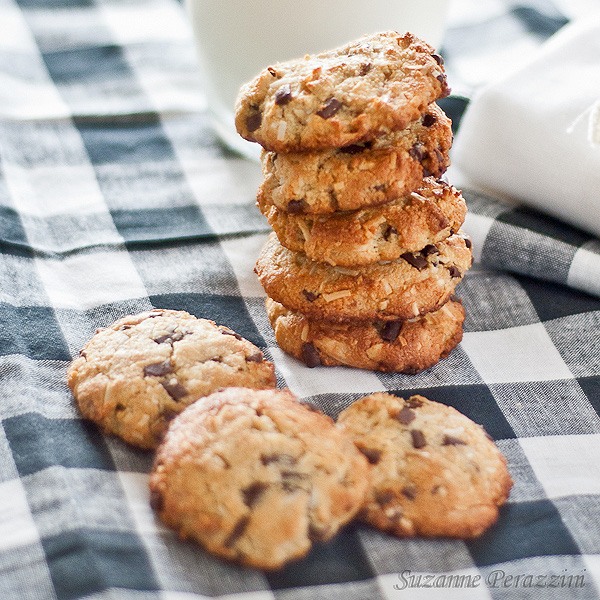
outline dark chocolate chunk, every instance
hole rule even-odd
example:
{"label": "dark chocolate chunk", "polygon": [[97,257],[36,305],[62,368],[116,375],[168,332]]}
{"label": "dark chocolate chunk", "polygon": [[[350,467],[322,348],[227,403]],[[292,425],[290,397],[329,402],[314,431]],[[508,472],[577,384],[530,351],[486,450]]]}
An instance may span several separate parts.
{"label": "dark chocolate chunk", "polygon": [[249,132],[252,132],[256,130],[260,127],[262,120],[262,116],[260,112],[256,112],[249,115],[246,119],[246,127]]}
{"label": "dark chocolate chunk", "polygon": [[389,241],[390,237],[394,234],[398,233],[397,229],[390,225],[386,225],[384,229],[383,230],[382,235],[385,241]]}
{"label": "dark chocolate chunk", "polygon": [[461,272],[455,265],[449,267],[449,273],[452,279],[453,278],[459,278],[462,276]]}
{"label": "dark chocolate chunk", "polygon": [[173,400],[178,400],[188,395],[188,391],[178,382],[173,383],[171,382],[162,382],[162,386]]}
{"label": "dark chocolate chunk", "polygon": [[154,339],[155,342],[159,344],[166,343],[172,343],[181,340],[186,334],[180,331],[171,331],[166,334]]}
{"label": "dark chocolate chunk", "polygon": [[421,250],[421,254],[425,256],[429,256],[433,254],[439,254],[439,250],[438,247],[432,244],[428,244]]}
{"label": "dark chocolate chunk", "polygon": [[359,451],[365,456],[370,464],[376,464],[381,460],[382,451],[377,449],[367,448],[357,446]]}
{"label": "dark chocolate chunk", "polygon": [[416,142],[409,151],[409,155],[414,159],[420,162],[423,160],[426,154],[425,148],[423,144],[419,142]]}
{"label": "dark chocolate chunk", "polygon": [[358,154],[364,151],[367,148],[363,145],[359,144],[350,144],[352,145],[345,146],[339,149],[339,152],[349,154]]}
{"label": "dark chocolate chunk", "polygon": [[304,211],[305,204],[303,200],[292,200],[288,202],[287,207],[287,212],[292,214],[296,214],[301,213]]}
{"label": "dark chocolate chunk", "polygon": [[324,119],[329,119],[339,111],[342,106],[341,102],[335,98],[330,98],[325,104],[316,114]]}
{"label": "dark chocolate chunk", "polygon": [[126,406],[121,403],[117,402],[115,406],[115,412],[120,412],[124,410],[125,410]]}
{"label": "dark chocolate chunk", "polygon": [[162,376],[167,374],[172,373],[172,366],[169,359],[162,362],[150,364],[144,367],[144,376]]}
{"label": "dark chocolate chunk", "polygon": [[84,349],[81,349],[79,352],[79,356],[84,357],[82,358],[87,358],[87,355]]}
{"label": "dark chocolate chunk", "polygon": [[302,359],[305,364],[310,368],[312,368],[321,365],[321,361],[318,352],[314,346],[311,342],[306,342],[308,343],[303,343],[301,353],[302,351]]}
{"label": "dark chocolate chunk", "polygon": [[359,76],[365,76],[370,70],[372,66],[372,64],[370,63],[365,63],[363,64],[362,64],[359,72]]}
{"label": "dark chocolate chunk", "polygon": [[224,335],[229,335],[239,340],[243,339],[241,335],[227,328],[221,327],[220,326],[219,331]]}
{"label": "dark chocolate chunk", "polygon": [[410,500],[414,500],[416,496],[417,491],[416,487],[412,486],[407,486],[402,489],[402,491],[403,495]]}
{"label": "dark chocolate chunk", "polygon": [[424,166],[423,167],[423,177],[429,177],[433,175],[434,174],[430,171]]}
{"label": "dark chocolate chunk", "polygon": [[421,253],[415,254],[408,252],[401,255],[401,258],[416,268],[420,271],[428,267],[428,261]]}
{"label": "dark chocolate chunk", "polygon": [[272,463],[274,463],[289,466],[293,465],[298,461],[293,456],[285,454],[272,454],[268,455],[261,455],[261,461],[263,465],[267,466]]}
{"label": "dark chocolate chunk", "polygon": [[246,362],[255,362],[259,363],[263,361],[264,357],[263,352],[259,350],[250,355],[245,357]]}
{"label": "dark chocolate chunk", "polygon": [[382,340],[392,343],[396,340],[401,330],[403,325],[403,321],[387,321],[383,326],[380,332],[380,336]]}
{"label": "dark chocolate chunk", "polygon": [[292,97],[291,89],[290,89],[289,85],[285,84],[280,87],[277,91],[274,96],[275,103],[278,105],[284,105],[291,101]]}
{"label": "dark chocolate chunk", "polygon": [[179,413],[175,411],[168,409],[163,409],[161,413],[161,415],[164,420],[164,421],[169,422],[173,420]]}
{"label": "dark chocolate chunk", "polygon": [[164,499],[161,493],[157,490],[152,490],[150,493],[150,505],[153,510],[157,511],[161,511],[164,506]]}
{"label": "dark chocolate chunk", "polygon": [[270,74],[275,77],[278,77],[278,74],[276,70],[271,66],[270,66],[266,68]]}
{"label": "dark chocolate chunk", "polygon": [[387,182],[382,184],[380,184],[373,186],[372,190],[373,189],[376,191],[384,191],[388,186]]}
{"label": "dark chocolate chunk", "polygon": [[446,82],[446,75],[442,73],[436,77],[436,79],[441,82],[439,83],[445,84]]}
{"label": "dark chocolate chunk", "polygon": [[428,113],[423,117],[422,122],[423,126],[427,127],[431,127],[437,120],[436,116],[430,113]]}
{"label": "dark chocolate chunk", "polygon": [[304,289],[303,288],[302,293],[308,302],[314,302],[319,296],[319,294],[316,294],[308,290]]}
{"label": "dark chocolate chunk", "polygon": [[405,405],[411,408],[418,408],[422,406],[423,406],[423,401],[419,398],[415,396],[412,396],[405,400]]}
{"label": "dark chocolate chunk", "polygon": [[465,244],[468,249],[471,249],[472,247],[472,242],[470,238],[466,237],[465,239],[464,237]]}
{"label": "dark chocolate chunk", "polygon": [[268,487],[268,484],[264,482],[255,482],[241,491],[243,498],[244,503],[251,508],[255,506],[258,502],[261,496]]}
{"label": "dark chocolate chunk", "polygon": [[414,448],[419,449],[425,446],[426,442],[425,437],[422,431],[413,429],[411,431],[412,443]]}
{"label": "dark chocolate chunk", "polygon": [[408,407],[404,406],[395,416],[396,420],[405,425],[407,425],[414,420],[416,416],[414,412]]}
{"label": "dark chocolate chunk", "polygon": [[462,303],[461,297],[460,299],[456,294],[455,296],[455,294],[451,294],[449,298],[450,301]]}
{"label": "dark chocolate chunk", "polygon": [[302,489],[301,482],[309,477],[305,474],[292,471],[281,471],[282,488],[287,492],[292,492],[298,489]]}
{"label": "dark chocolate chunk", "polygon": [[442,444],[443,445],[466,445],[466,442],[454,436],[446,434],[443,439]]}
{"label": "dark chocolate chunk", "polygon": [[444,64],[444,60],[443,59],[439,54],[433,53],[431,55],[437,63],[437,64],[441,66]]}
{"label": "dark chocolate chunk", "polygon": [[240,518],[234,527],[232,531],[225,541],[224,546],[228,548],[234,545],[237,540],[243,535],[248,525],[250,520],[250,516],[245,516]]}

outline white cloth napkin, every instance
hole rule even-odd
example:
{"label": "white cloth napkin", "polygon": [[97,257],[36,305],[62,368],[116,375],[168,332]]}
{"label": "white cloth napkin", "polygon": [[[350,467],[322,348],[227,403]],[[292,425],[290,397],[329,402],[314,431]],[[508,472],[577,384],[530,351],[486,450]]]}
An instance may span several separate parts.
{"label": "white cloth napkin", "polygon": [[531,59],[525,60],[516,71],[484,87],[475,95],[462,120],[453,151],[453,164],[474,184],[536,208],[596,235],[600,235],[600,11],[568,25],[547,41]]}

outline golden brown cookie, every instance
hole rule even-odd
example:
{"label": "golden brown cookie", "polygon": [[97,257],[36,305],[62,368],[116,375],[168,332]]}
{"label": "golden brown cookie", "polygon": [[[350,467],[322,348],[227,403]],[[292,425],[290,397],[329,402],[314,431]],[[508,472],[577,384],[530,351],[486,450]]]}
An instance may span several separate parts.
{"label": "golden brown cookie", "polygon": [[372,485],[361,513],[363,519],[375,527],[399,536],[443,536],[459,538],[471,538],[481,535],[498,518],[498,509],[507,499],[512,483],[504,458],[492,440],[481,427],[453,408],[429,400],[421,396],[413,396],[406,400],[386,393],[377,393],[356,401],[339,415],[338,426],[368,458],[372,471]]}
{"label": "golden brown cookie", "polygon": [[327,215],[303,214],[291,214],[259,201],[259,206],[283,246],[297,252],[304,252],[310,259],[336,266],[356,266],[384,260],[395,260],[407,252],[416,252],[447,237],[460,229],[466,214],[466,204],[460,192],[444,182],[429,177],[422,181],[419,189],[399,199],[380,206],[353,211],[340,211]]}
{"label": "golden brown cookie", "polygon": [[404,128],[412,121],[418,118],[429,104],[449,94],[441,57],[434,53],[434,49],[411,34],[391,31],[362,37],[344,46],[327,52],[272,65],[265,69],[254,79],[241,88],[235,105],[235,122],[238,133],[245,139],[258,142],[267,149],[283,152],[340,147],[370,140],[380,135]]}
{"label": "golden brown cookie", "polygon": [[459,301],[448,301],[441,309],[407,321],[332,323],[325,321],[312,321],[301,314],[289,311],[282,305],[268,298],[266,302],[267,311],[278,345],[287,353],[302,361],[308,366],[347,366],[376,371],[414,374],[432,366],[450,353],[462,339],[462,324],[464,320],[464,309]]}
{"label": "golden brown cookie", "polygon": [[405,320],[436,310],[446,302],[471,265],[472,257],[467,238],[462,234],[456,234],[417,253],[406,253],[394,261],[386,261],[355,267],[337,267],[309,260],[304,254],[286,249],[279,242],[273,232],[259,255],[255,269],[259,279],[268,296],[295,312],[300,312],[312,320],[347,321]]}
{"label": "golden brown cookie", "polygon": [[395,200],[419,187],[424,176],[440,177],[449,165],[448,154],[452,144],[451,122],[437,105],[433,104],[426,109],[423,116],[403,129],[365,143],[321,151],[298,153],[262,152],[263,180],[259,188],[257,197],[259,206],[275,205],[278,209],[294,214],[301,213],[319,214],[358,209]]}
{"label": "golden brown cookie", "polygon": [[368,463],[350,440],[342,435],[330,418],[303,405],[288,391],[274,390],[256,391],[238,388],[230,388],[200,400],[188,408],[173,421],[157,454],[150,480],[151,502],[162,520],[184,537],[198,541],[208,550],[224,558],[262,569],[276,569],[308,552],[313,542],[328,540],[357,513],[362,503],[368,486]]}
{"label": "golden brown cookie", "polygon": [[108,328],[100,329],[81,351],[80,356],[73,361],[68,372],[68,383],[78,403],[83,416],[99,424],[106,433],[116,434],[131,444],[144,448],[154,448],[160,440],[170,420],[192,402],[221,388],[232,386],[242,386],[259,389],[276,387],[273,363],[264,360],[263,353],[255,346],[230,329],[205,319],[199,319],[183,311],[163,310],[159,309],[121,318]]}

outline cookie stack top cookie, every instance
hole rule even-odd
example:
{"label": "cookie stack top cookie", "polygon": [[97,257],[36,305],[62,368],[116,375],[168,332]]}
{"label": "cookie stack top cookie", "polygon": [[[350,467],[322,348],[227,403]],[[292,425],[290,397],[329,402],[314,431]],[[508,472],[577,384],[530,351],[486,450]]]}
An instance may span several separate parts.
{"label": "cookie stack top cookie", "polygon": [[[266,307],[280,347],[312,366],[344,364],[387,371],[415,372],[434,364],[461,340],[464,311],[454,303],[445,307],[472,262],[470,239],[459,231],[467,212],[464,200],[456,189],[440,179],[448,167],[452,136],[451,122],[435,102],[449,93],[441,57],[427,44],[409,33],[386,32],[363,37],[335,50],[267,67],[252,81],[241,88],[236,105],[236,125],[241,136],[262,145],[263,180],[257,193],[257,204],[274,231],[257,259],[256,272],[269,298]],[[340,323],[355,334],[356,339],[340,330]],[[446,307],[432,319],[424,316]],[[410,347],[398,340],[414,339]],[[392,330],[399,335],[392,340],[387,333]],[[301,345],[296,334],[300,323]],[[386,322],[402,323],[387,328]],[[417,326],[406,321],[420,319]],[[407,325],[406,335],[398,334]]]}

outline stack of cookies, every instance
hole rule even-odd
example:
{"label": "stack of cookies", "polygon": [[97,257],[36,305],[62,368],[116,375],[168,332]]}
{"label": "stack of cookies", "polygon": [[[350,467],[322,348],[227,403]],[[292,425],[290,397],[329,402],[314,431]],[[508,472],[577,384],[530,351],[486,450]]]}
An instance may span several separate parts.
{"label": "stack of cookies", "polygon": [[274,230],[258,259],[255,270],[267,294],[267,310],[280,348],[310,365],[346,365],[373,370],[413,373],[429,367],[448,354],[462,339],[463,308],[453,291],[472,263],[470,239],[459,231],[466,213],[466,204],[458,191],[440,179],[448,166],[452,139],[451,122],[434,101],[449,94],[442,60],[430,46],[408,33],[387,32],[364,37],[339,49],[268,67],[240,90],[236,107],[236,125],[241,137],[262,144],[263,181],[258,192],[258,205]]}

